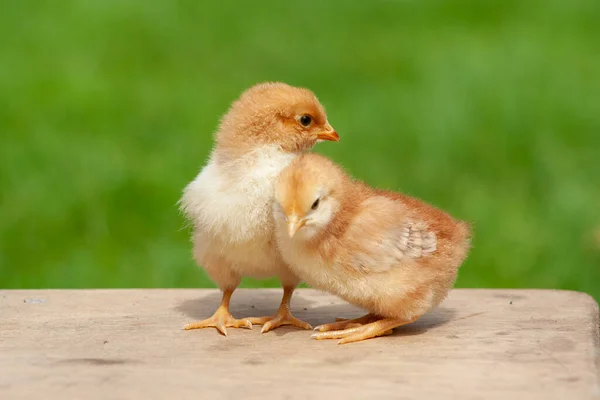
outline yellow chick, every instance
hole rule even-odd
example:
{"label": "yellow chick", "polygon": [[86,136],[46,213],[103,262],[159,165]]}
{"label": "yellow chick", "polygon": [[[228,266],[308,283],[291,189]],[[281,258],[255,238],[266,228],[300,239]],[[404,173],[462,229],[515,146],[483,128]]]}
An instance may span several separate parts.
{"label": "yellow chick", "polygon": [[343,320],[315,327],[320,332],[311,336],[317,339],[341,338],[340,343],[355,342],[391,333],[393,328],[413,322],[444,300],[456,279],[458,270],[470,250],[470,227],[466,222],[458,221],[439,209],[404,194],[371,188],[364,183],[353,179],[340,167],[325,157],[314,154],[305,154],[293,160],[277,179],[273,209],[277,240],[282,256],[296,275],[313,287],[336,295],[348,302],[369,311],[366,316],[352,320]]}
{"label": "yellow chick", "polygon": [[[226,336],[226,327],[245,327],[251,329],[253,324],[263,324],[263,333],[285,324],[308,329],[312,328],[309,324],[293,317],[289,311],[290,299],[300,280],[289,269],[278,253],[274,236],[274,226],[271,212],[274,192],[274,183],[278,175],[295,157],[309,150],[320,140],[339,141],[339,136],[328,122],[324,108],[310,90],[290,86],[283,83],[262,83],[248,89],[235,101],[222,119],[215,137],[216,142],[208,161],[193,181],[186,186],[180,203],[182,211],[193,225],[193,255],[198,264],[202,266],[223,292],[222,303],[211,318],[186,325],[185,329],[214,327]],[[259,278],[278,276],[285,290],[281,304],[276,316],[235,319],[229,312],[230,297],[244,276]]]}

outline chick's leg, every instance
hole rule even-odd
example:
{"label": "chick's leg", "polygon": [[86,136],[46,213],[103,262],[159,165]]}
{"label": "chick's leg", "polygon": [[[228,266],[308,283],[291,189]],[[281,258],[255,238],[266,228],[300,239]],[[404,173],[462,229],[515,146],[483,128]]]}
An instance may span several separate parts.
{"label": "chick's leg", "polygon": [[248,318],[252,324],[263,325],[261,332],[261,334],[284,325],[290,325],[304,329],[312,329],[311,325],[294,317],[290,311],[290,303],[295,287],[291,286],[285,286],[282,300],[279,308],[275,316],[257,317]]}
{"label": "chick's leg", "polygon": [[234,289],[227,289],[223,291],[222,302],[215,312],[210,318],[200,321],[190,323],[184,326],[185,330],[197,329],[209,327],[214,327],[227,337],[227,332],[226,327],[241,328],[245,328],[252,329],[252,323],[247,319],[235,319],[231,314],[229,310],[229,302]]}
{"label": "chick's leg", "polygon": [[373,314],[368,314],[362,317],[354,319],[336,319],[337,322],[320,325],[315,327],[313,330],[323,332],[340,330],[357,327],[367,323],[375,321],[381,318]]}
{"label": "chick's leg", "polygon": [[410,320],[389,318],[385,318],[357,327],[341,330],[336,330],[316,333],[310,336],[318,340],[327,339],[339,339],[338,344],[350,343],[391,334],[393,329],[399,326],[405,325],[415,321],[417,317]]}

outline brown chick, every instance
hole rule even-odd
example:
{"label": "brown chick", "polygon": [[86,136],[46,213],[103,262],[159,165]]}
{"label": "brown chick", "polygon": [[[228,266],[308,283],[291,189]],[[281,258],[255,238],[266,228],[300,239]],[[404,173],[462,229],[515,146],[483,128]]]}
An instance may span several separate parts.
{"label": "brown chick", "polygon": [[282,256],[296,275],[313,287],[336,295],[350,303],[368,310],[369,314],[355,320],[344,320],[315,327],[320,332],[313,335],[316,339],[340,338],[339,343],[353,342],[388,334],[396,327],[413,322],[444,300],[456,280],[458,269],[466,258],[470,247],[470,227],[466,222],[458,221],[439,209],[404,194],[372,188],[361,182],[353,179],[329,159],[315,154],[306,154],[295,159],[280,175],[275,185],[275,201],[273,207],[277,240]]}
{"label": "brown chick", "polygon": [[[293,87],[283,83],[262,83],[249,88],[232,105],[222,120],[215,137],[216,144],[207,163],[192,182],[187,185],[180,202],[182,210],[193,226],[193,255],[198,264],[202,266],[223,292],[221,305],[210,318],[186,325],[185,329],[214,327],[226,335],[226,327],[241,327],[252,328],[252,324],[263,324],[263,333],[285,324],[309,329],[310,325],[293,317],[290,312],[290,300],[299,280],[289,269],[278,252],[274,237],[272,210],[274,183],[279,174],[295,157],[309,150],[320,140],[339,141],[338,135],[328,122],[324,109],[314,94],[308,89]],[[283,285],[284,293],[280,307],[275,316],[235,319],[229,312],[230,297],[244,276],[257,278],[278,277]]]}

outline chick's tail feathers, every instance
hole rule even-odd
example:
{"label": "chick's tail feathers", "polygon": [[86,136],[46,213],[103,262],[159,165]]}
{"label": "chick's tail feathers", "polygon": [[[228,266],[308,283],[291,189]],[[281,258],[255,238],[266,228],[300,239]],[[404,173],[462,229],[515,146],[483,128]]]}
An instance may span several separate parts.
{"label": "chick's tail feathers", "polygon": [[[464,261],[467,257],[471,249],[472,245],[472,241],[473,231],[472,224],[466,221],[457,221],[457,230],[455,243],[454,250],[457,257]],[[462,265],[462,261],[459,266]]]}
{"label": "chick's tail feathers", "polygon": [[470,242],[472,237],[473,231],[473,224],[469,222],[465,221],[458,221],[457,225],[459,234],[463,239],[469,242]]}

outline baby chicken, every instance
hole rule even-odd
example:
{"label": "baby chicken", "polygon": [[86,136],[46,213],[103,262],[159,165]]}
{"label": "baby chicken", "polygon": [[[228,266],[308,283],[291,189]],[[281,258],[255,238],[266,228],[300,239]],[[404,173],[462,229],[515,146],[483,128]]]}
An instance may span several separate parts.
{"label": "baby chicken", "polygon": [[[262,83],[249,88],[233,103],[221,122],[215,138],[216,143],[208,161],[193,181],[186,186],[180,203],[183,213],[193,224],[193,254],[196,261],[218,285],[223,292],[222,303],[211,318],[186,325],[185,329],[212,327],[227,335],[226,327],[245,327],[251,329],[253,323],[264,325],[262,331],[266,332],[282,325],[290,325],[310,329],[310,325],[293,317],[289,309],[290,298],[300,280],[288,268],[278,252],[274,236],[274,226],[271,212],[275,180],[279,174],[295,157],[309,150],[320,140],[339,141],[338,135],[328,122],[325,110],[311,91],[281,83]],[[244,276],[262,278],[278,276],[284,288],[283,298],[276,316],[236,319],[229,312],[230,297]]]}
{"label": "baby chicken", "polygon": [[340,338],[339,343],[348,343],[389,334],[393,328],[413,322],[444,300],[455,281],[458,269],[466,257],[470,248],[470,227],[466,222],[458,221],[442,211],[421,201],[403,194],[371,188],[364,183],[353,179],[329,159],[315,154],[306,154],[297,158],[282,172],[275,185],[275,200],[273,208],[276,230],[276,237],[282,256],[295,274],[314,288],[332,293],[352,304],[368,310],[369,314],[355,320],[343,320],[316,327],[319,332],[313,335],[316,339]]}

